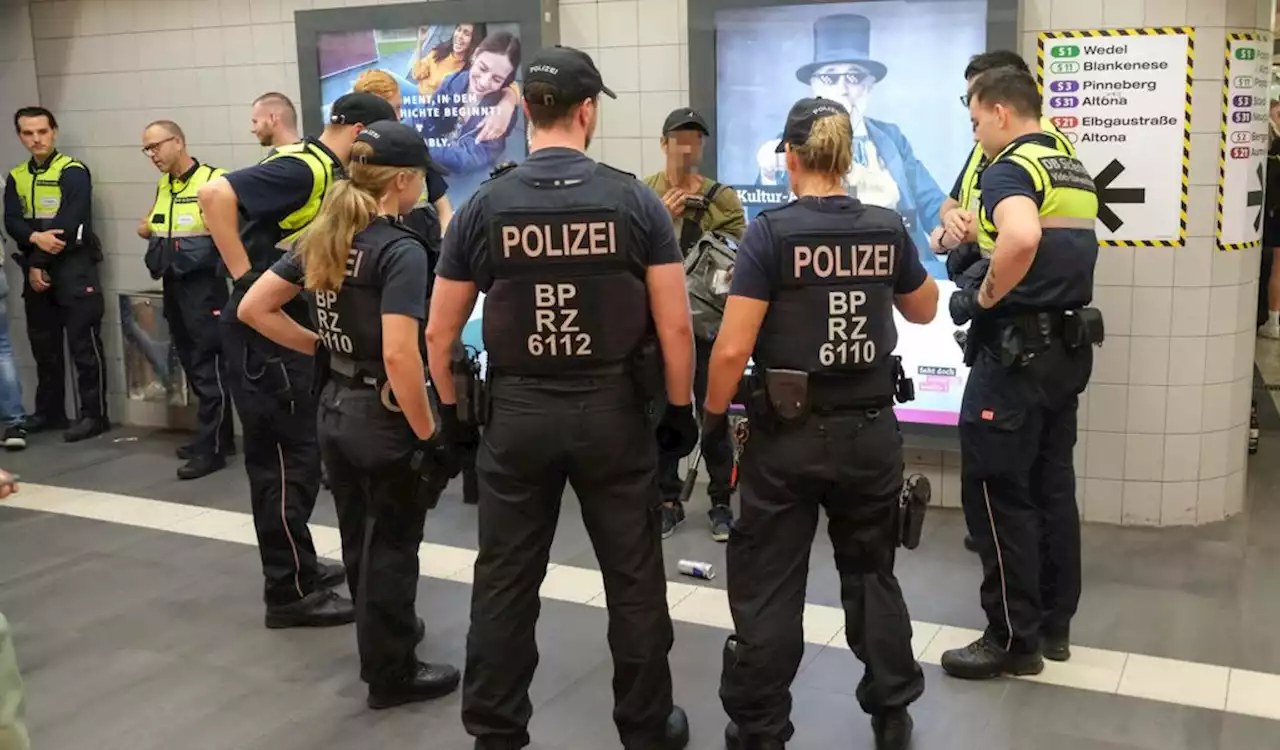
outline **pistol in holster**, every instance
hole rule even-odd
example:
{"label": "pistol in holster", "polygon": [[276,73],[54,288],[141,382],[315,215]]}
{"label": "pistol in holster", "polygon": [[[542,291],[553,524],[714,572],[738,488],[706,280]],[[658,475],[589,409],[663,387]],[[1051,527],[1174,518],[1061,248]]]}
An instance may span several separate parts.
{"label": "pistol in holster", "polygon": [[781,424],[796,424],[804,421],[810,415],[811,409],[808,372],[784,369],[765,369],[764,374],[764,389],[772,412],[776,421]]}
{"label": "pistol in holster", "polygon": [[665,381],[664,364],[660,345],[656,337],[648,335],[632,355],[630,373],[638,395],[642,402],[647,405],[651,413],[655,413],[660,401],[665,405]]}
{"label": "pistol in holster", "polygon": [[894,388],[895,400],[899,403],[907,403],[915,399],[914,380],[906,376],[906,371],[903,365],[901,356],[891,355],[890,361],[894,382]]}
{"label": "pistol in holster", "polygon": [[416,449],[410,459],[410,468],[416,475],[413,497],[415,503],[419,503],[427,510],[432,510],[437,506],[440,498],[451,478],[447,469],[434,459],[433,449],[427,446],[423,446]]}
{"label": "pistol in holster", "polygon": [[458,418],[463,424],[478,427],[487,423],[489,412],[488,386],[481,376],[481,372],[478,353],[468,347],[463,347],[461,351],[456,353],[451,360],[450,367],[454,380]]}
{"label": "pistol in holster", "polygon": [[904,548],[914,550],[919,546],[928,506],[931,500],[931,485],[927,477],[920,474],[914,474],[907,478],[900,492],[898,510],[898,543]]}
{"label": "pistol in holster", "polygon": [[752,429],[764,432],[772,432],[776,427],[776,420],[772,406],[766,393],[762,376],[758,372],[744,376],[739,385],[737,401],[744,406]]}

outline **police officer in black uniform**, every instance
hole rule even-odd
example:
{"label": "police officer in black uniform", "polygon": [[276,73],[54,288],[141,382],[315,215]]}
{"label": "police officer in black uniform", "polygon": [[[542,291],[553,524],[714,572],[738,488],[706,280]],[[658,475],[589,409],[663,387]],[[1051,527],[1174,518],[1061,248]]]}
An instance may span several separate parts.
{"label": "police officer in black uniform", "polygon": [[950,675],[965,678],[1036,674],[1044,668],[1043,658],[1069,659],[1069,627],[1080,597],[1080,532],[1073,463],[1078,395],[1085,389],[1092,369],[1092,344],[1102,342],[1102,317],[1090,304],[1098,247],[1096,234],[1097,198],[1094,183],[1082,163],[1058,150],[1055,139],[1041,131],[1041,97],[1029,73],[1006,67],[987,71],[971,82],[969,106],[977,140],[990,160],[980,176],[979,244],[994,247],[981,288],[956,291],[949,302],[952,319],[958,326],[971,321],[965,358],[971,369],[961,406],[962,506],[985,570],[980,597],[989,622],[983,636],[965,648],[945,652],[940,663]]}
{"label": "police officer in black uniform", "polygon": [[[423,240],[395,218],[415,203],[431,163],[425,143],[412,127],[388,120],[371,124],[354,143],[348,178],[336,184],[296,251],[280,259],[246,294],[239,307],[240,318],[279,345],[328,360],[329,380],[320,398],[319,437],[338,513],[345,560],[354,597],[362,679],[369,684],[368,705],[378,709],[452,693],[461,679],[456,667],[419,663],[414,651],[425,630],[414,611],[419,576],[418,555],[426,514],[440,496],[424,483],[424,468],[447,482],[448,464],[428,441],[436,430],[427,395],[422,333],[429,299],[430,263]],[[283,307],[304,289],[314,293],[315,333],[283,313]]]}
{"label": "police officer in black uniform", "polygon": [[821,507],[826,511],[846,615],[848,644],[867,667],[856,697],[871,716],[878,749],[907,748],[913,726],[906,707],[924,692],[923,674],[912,653],[910,619],[893,569],[898,538],[897,509],[904,465],[898,424],[892,409],[900,380],[893,307],[912,323],[927,324],[936,314],[938,294],[898,213],[849,198],[841,179],[851,164],[852,125],[844,106],[826,99],[802,99],[792,107],[781,144],[797,201],[761,213],[749,226],[738,252],[724,319],[712,353],[703,431],[720,426],[753,352],[754,371],[745,384],[751,431],[740,464],[741,513],[731,530],[727,553],[728,594],[736,631],[726,645],[720,696],[731,722],[726,731],[726,746],[751,750],[783,748],[792,735],[790,686],[803,655],[803,614],[809,555]]}
{"label": "police officer in black uniform", "polygon": [[[488,181],[456,214],[447,231],[428,324],[429,366],[440,396],[442,429],[450,436],[467,416],[458,407],[459,384],[450,373],[449,356],[481,289],[486,292],[483,322],[490,404],[477,463],[479,483],[479,537],[463,694],[463,722],[479,750],[522,748],[530,742],[527,727],[532,708],[527,692],[538,660],[535,633],[539,601],[566,480],[573,486],[601,566],[610,620],[609,641],[614,660],[615,722],[627,750],[683,748],[688,740],[687,716],[673,703],[668,654],[673,639],[661,550],[656,447],[645,401],[666,391],[669,402],[657,430],[661,447],[688,456],[698,437],[692,403],[692,333],[681,256],[668,214],[656,196],[633,177],[591,160],[584,153],[595,127],[599,94],[611,95],[589,55],[558,46],[538,52],[524,75],[524,107],[533,131],[528,161]],[[653,341],[655,332],[665,363],[657,366]]]}
{"label": "police officer in black uniform", "polygon": [[[244,427],[244,456],[265,580],[266,625],[271,628],[332,626],[354,622],[352,603],[331,590],[346,578],[344,569],[318,562],[308,526],[319,488],[321,462],[316,433],[316,400],[312,358],[269,341],[239,321],[236,310],[245,291],[293,245],[319,211],[327,190],[340,178],[357,134],[369,123],[395,119],[392,106],[372,94],[346,94],[332,105],[329,123],[320,137],[281,147],[261,163],[212,180],[199,190],[199,205],[227,270],[235,281],[230,299],[220,318],[229,384]],[[284,310],[303,326],[312,326],[306,301],[298,298]],[[242,239],[238,219],[247,219]]]}

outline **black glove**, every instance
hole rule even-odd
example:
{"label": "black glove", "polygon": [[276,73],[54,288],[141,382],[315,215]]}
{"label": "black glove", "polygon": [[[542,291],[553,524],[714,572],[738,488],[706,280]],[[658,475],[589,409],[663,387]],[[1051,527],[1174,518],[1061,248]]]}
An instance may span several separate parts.
{"label": "black glove", "polygon": [[233,292],[238,292],[241,296],[262,276],[261,272],[250,270],[237,279],[233,283]]}
{"label": "black glove", "polygon": [[945,263],[949,278],[953,281],[957,281],[962,274],[983,256],[975,243],[965,243],[950,251],[947,255]]}
{"label": "black glove", "polygon": [[701,443],[703,456],[710,462],[727,463],[732,460],[732,444],[730,439],[726,413],[715,413],[705,410],[702,414],[701,431]]}
{"label": "black glove", "polygon": [[446,404],[440,403],[439,408],[440,423],[439,432],[442,441],[458,449],[467,450],[473,449],[479,443],[479,435],[475,425],[463,424],[459,418],[457,404]]}
{"label": "black glove", "polygon": [[678,406],[668,403],[662,418],[657,427],[656,434],[658,445],[662,452],[674,454],[680,458],[687,457],[698,443],[699,433],[692,404]]}
{"label": "black glove", "polygon": [[954,324],[958,326],[965,324],[982,311],[977,301],[978,293],[977,289],[961,289],[953,293],[949,302],[949,311]]}

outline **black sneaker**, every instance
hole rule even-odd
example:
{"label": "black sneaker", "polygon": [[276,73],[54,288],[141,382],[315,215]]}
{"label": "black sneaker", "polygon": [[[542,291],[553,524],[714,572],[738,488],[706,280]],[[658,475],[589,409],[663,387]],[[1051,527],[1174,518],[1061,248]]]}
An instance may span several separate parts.
{"label": "black sneaker", "polygon": [[21,425],[11,425],[6,428],[3,439],[6,450],[13,451],[24,450],[27,446],[27,430]]}
{"label": "black sneaker", "polygon": [[673,535],[676,527],[685,521],[685,512],[683,507],[679,502],[671,505],[663,505],[661,510],[662,514],[662,538],[666,539]]}
{"label": "black sneaker", "polygon": [[35,434],[46,431],[66,429],[71,425],[65,416],[59,417],[50,417],[43,414],[35,413],[36,414],[27,415],[24,420],[24,426],[29,434]]}
{"label": "black sneaker", "polygon": [[[197,444],[186,444],[175,449],[175,454],[178,459],[185,461],[192,459],[197,455]],[[222,453],[224,457],[234,456],[238,453],[233,439]]]}
{"label": "black sneaker", "polygon": [[1063,662],[1067,661],[1071,658],[1071,654],[1069,640],[1069,636],[1058,636],[1042,635],[1043,658],[1058,662]]}
{"label": "black sneaker", "polygon": [[683,750],[688,744],[690,736],[687,713],[679,706],[673,705],[667,721],[663,746],[663,750]]}
{"label": "black sneaker", "polygon": [[[726,750],[744,750],[745,746],[741,738],[738,726],[732,721],[726,725],[724,736]],[[781,741],[774,739],[757,739],[754,747],[763,750],[783,750],[786,744]]]}
{"label": "black sneaker", "polygon": [[1023,654],[1011,652],[984,634],[982,637],[965,647],[944,652],[941,659],[941,666],[948,675],[963,679],[988,679],[1003,675],[1026,676],[1040,674],[1044,668],[1044,662],[1040,653]]}
{"label": "black sneaker", "polygon": [[902,708],[873,716],[871,721],[875,739],[875,750],[905,750],[909,747],[913,729],[913,720],[906,709]]}
{"label": "black sneaker", "polygon": [[331,627],[349,624],[355,621],[355,614],[352,602],[331,590],[316,590],[299,601],[284,605],[268,606],[265,619],[266,627],[271,629],[309,627]]}
{"label": "black sneaker", "polygon": [[718,542],[726,542],[729,538],[731,525],[733,521],[732,508],[727,504],[717,504],[712,506],[708,514],[710,522],[712,538]]}
{"label": "black sneaker", "polygon": [[451,665],[441,664],[419,663],[415,672],[410,678],[403,681],[376,685],[370,685],[366,703],[370,709],[384,709],[415,702],[421,702],[445,696],[457,689],[460,682],[460,671]]}

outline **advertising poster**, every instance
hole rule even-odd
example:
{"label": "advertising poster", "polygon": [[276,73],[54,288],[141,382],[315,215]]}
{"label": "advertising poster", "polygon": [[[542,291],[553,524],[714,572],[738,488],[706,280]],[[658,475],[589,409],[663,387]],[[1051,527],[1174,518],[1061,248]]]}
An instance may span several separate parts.
{"label": "advertising poster", "polygon": [[1153,28],[1068,31],[1039,34],[1038,71],[1043,94],[1044,112],[1075,145],[1081,162],[1088,168],[1098,190],[1099,212],[1097,231],[1100,244],[1124,246],[1181,246],[1185,243],[1190,137],[1190,101],[1194,30],[1185,28]]}
{"label": "advertising poster", "polygon": [[866,203],[895,209],[902,215],[926,268],[943,289],[939,315],[930,326],[916,326],[896,317],[899,341],[896,351],[916,385],[916,400],[895,409],[902,421],[956,425],[967,371],[946,308],[954,286],[947,279],[944,261],[929,250],[928,235],[939,223],[939,211],[973,146],[972,126],[962,98],[966,92],[963,72],[972,55],[986,51],[987,3],[983,0],[920,1],[884,0],[877,2],[807,4],[717,12],[715,19],[717,65],[716,134],[718,180],[737,189],[750,216],[793,199],[782,155],[775,154],[788,110],[800,97],[821,96],[839,101],[850,111],[854,125],[854,164],[845,180],[851,194]]}
{"label": "advertising poster", "polygon": [[1268,122],[1271,45],[1268,39],[1247,33],[1229,33],[1226,48],[1222,111],[1222,134],[1220,148],[1216,238],[1221,250],[1237,250],[1255,247],[1261,242],[1263,217],[1266,161],[1270,135]]}
{"label": "advertising poster", "polygon": [[357,79],[368,70],[381,70],[391,75],[401,92],[400,118],[421,131],[434,159],[446,172],[449,200],[456,209],[487,179],[494,167],[506,160],[521,161],[527,153],[525,121],[520,106],[519,74],[523,55],[518,24],[467,23],[319,34],[318,45],[322,115],[326,122],[330,105],[340,96],[351,91]]}

